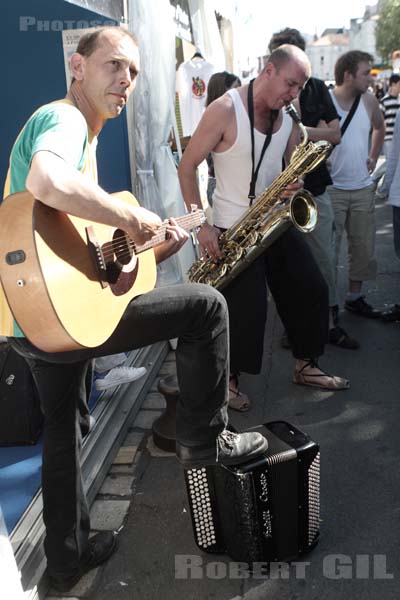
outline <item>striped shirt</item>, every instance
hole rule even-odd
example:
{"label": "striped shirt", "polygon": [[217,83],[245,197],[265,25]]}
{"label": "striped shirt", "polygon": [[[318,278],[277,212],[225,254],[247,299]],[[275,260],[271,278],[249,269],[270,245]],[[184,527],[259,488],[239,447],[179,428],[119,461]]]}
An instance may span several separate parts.
{"label": "striped shirt", "polygon": [[391,96],[390,94],[386,94],[380,101],[380,106],[384,116],[386,130],[385,135],[384,141],[391,141],[393,137],[394,126],[397,112],[400,107],[399,96]]}

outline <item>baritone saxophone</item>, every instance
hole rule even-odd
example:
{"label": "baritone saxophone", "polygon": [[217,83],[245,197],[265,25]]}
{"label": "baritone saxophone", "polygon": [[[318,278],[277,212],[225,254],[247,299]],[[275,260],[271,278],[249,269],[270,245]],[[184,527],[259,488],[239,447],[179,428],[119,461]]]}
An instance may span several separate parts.
{"label": "baritone saxophone", "polygon": [[219,240],[222,257],[216,262],[209,258],[202,258],[194,262],[188,273],[189,281],[208,284],[221,290],[246,268],[291,225],[305,233],[312,232],[317,222],[317,207],[313,196],[308,190],[300,189],[289,199],[282,199],[281,195],[287,186],[308,174],[323,162],[330,154],[332,146],[329,142],[322,140],[315,142],[309,141],[306,129],[302,123],[296,110],[292,104],[287,104],[286,111],[301,129],[301,141],[294,150],[289,164],[265,191],[260,194],[253,204],[236,223],[220,235]]}

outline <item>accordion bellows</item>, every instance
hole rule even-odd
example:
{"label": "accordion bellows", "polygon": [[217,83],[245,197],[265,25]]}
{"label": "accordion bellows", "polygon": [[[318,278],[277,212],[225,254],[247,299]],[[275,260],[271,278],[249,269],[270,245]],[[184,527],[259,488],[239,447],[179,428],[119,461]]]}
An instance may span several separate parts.
{"label": "accordion bellows", "polygon": [[215,466],[186,470],[185,475],[195,540],[199,548],[206,552],[228,554],[233,560],[246,562],[275,561],[289,560],[308,552],[316,545],[319,536],[320,508],[319,502],[320,460],[319,446],[305,434],[285,421],[275,421],[256,428],[268,439],[268,450],[264,455],[236,467]]}

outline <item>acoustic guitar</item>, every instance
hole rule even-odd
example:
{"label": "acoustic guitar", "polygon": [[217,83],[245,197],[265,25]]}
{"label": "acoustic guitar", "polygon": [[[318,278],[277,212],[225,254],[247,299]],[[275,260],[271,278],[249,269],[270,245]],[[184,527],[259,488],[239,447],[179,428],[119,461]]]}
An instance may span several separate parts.
{"label": "acoustic guitar", "polygon": [[[156,235],[149,242],[138,246],[123,230],[82,219],[54,209],[38,201],[27,190],[9,196],[2,202],[0,210],[0,278],[7,301],[17,323],[28,339],[39,348],[48,352],[66,351],[98,346],[107,340],[115,329],[128,304],[133,298],[154,288],[156,280],[156,268],[154,248],[166,239],[167,222],[163,223]],[[187,231],[201,225],[205,219],[202,209],[194,209],[191,212],[175,219]],[[125,191],[114,195],[134,206],[139,206],[133,195]]]}

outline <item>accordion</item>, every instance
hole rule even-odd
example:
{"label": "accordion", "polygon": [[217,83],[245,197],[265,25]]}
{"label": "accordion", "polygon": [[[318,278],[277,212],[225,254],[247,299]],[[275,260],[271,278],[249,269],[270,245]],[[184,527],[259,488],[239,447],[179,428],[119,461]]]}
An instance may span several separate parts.
{"label": "accordion", "polygon": [[195,540],[201,550],[212,553],[227,553],[234,561],[247,562],[280,561],[293,559],[311,550],[318,542],[320,517],[319,507],[320,454],[318,445],[305,434],[285,421],[275,421],[253,429],[261,432],[268,439],[268,449],[263,455],[237,466],[212,466],[184,470]]}

